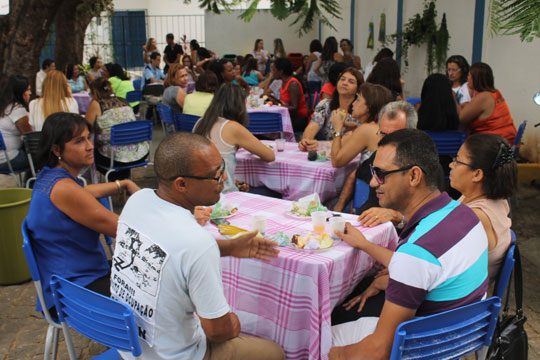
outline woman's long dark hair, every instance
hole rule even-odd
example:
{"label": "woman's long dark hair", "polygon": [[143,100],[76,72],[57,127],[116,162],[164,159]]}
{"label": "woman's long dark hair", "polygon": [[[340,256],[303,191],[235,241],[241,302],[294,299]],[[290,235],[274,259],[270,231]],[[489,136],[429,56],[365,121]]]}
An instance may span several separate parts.
{"label": "woman's long dark hair", "polygon": [[24,101],[23,94],[27,91],[29,84],[27,78],[18,75],[14,76],[7,77],[7,75],[2,74],[0,77],[0,88],[5,90],[0,94],[0,117],[3,117],[11,113],[16,104],[23,106],[28,112],[28,104]]}
{"label": "woman's long dark hair", "polygon": [[459,119],[454,98],[449,79],[444,74],[431,74],[424,82],[421,93],[421,105],[418,111],[418,123],[417,128],[423,130],[442,131],[453,130],[457,130],[459,123]]}
{"label": "woman's long dark hair", "polygon": [[378,84],[387,87],[393,94],[396,99],[402,92],[401,79],[400,74],[399,67],[396,61],[391,58],[383,58],[376,64],[366,81],[373,84]]}
{"label": "woman's long dark hair", "polygon": [[480,92],[485,91],[492,92],[496,92],[497,90],[494,85],[494,78],[492,70],[490,66],[485,63],[479,62],[472,65],[470,69],[470,72],[473,84],[472,85],[475,91]]}
{"label": "woman's long dark hair", "polygon": [[334,58],[334,54],[339,51],[338,50],[338,44],[337,39],[333,36],[329,36],[325,41],[321,57],[322,60],[325,61],[333,60]]}
{"label": "woman's long dark hair", "polygon": [[246,63],[244,73],[243,72],[242,76],[249,76],[252,71],[258,71],[258,67],[257,60],[254,58],[249,58]]}
{"label": "woman's long dark hair", "polygon": [[61,154],[63,152],[66,143],[82,132],[86,126],[91,133],[91,126],[86,119],[78,114],[63,112],[57,112],[48,116],[45,121],[43,126],[39,144],[39,151],[36,157],[39,170],[44,166],[55,167],[59,164],[59,158],[52,152],[53,145],[58,145]]}
{"label": "woman's long dark hair", "polygon": [[245,104],[245,96],[241,87],[230,83],[226,83],[221,85],[215,94],[208,108],[203,116],[198,122],[193,131],[195,133],[207,137],[219,117],[221,117],[233,121],[235,121],[247,127],[249,120],[247,110]]}
{"label": "woman's long dark hair", "polygon": [[[73,75],[73,68],[78,65],[69,63],[67,66],[66,71],[66,78],[69,80],[74,80],[72,79]],[[79,75],[80,77],[80,72]]]}

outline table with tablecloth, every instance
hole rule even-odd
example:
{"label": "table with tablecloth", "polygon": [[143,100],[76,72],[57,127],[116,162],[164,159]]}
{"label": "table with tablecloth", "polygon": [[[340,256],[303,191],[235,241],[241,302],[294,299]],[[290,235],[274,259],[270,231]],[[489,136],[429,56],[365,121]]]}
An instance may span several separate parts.
{"label": "table with tablecloth", "polygon": [[[348,295],[359,281],[371,270],[375,263],[374,259],[363,252],[353,248],[341,241],[336,247],[314,253],[309,253],[281,246],[279,255],[268,262],[254,259],[221,258],[222,272],[225,295],[233,311],[240,317],[243,334],[261,337],[273,340],[283,347],[289,360],[296,359],[326,359],[331,346],[331,310]],[[228,202],[238,205],[238,213],[228,219],[231,224],[246,229],[251,229],[251,218],[253,214],[266,215],[268,219],[266,237],[270,238],[281,231],[288,235],[299,234],[303,235],[312,229],[311,220],[297,219],[286,214],[293,204],[289,201],[240,192],[234,192],[224,195]],[[373,228],[359,228],[370,241],[393,250],[397,243],[397,234],[390,222]],[[224,237],[218,233],[216,226],[209,224],[205,226],[217,239]],[[352,223],[355,219],[355,215],[341,214]]]}
{"label": "table with tablecloth", "polygon": [[[296,200],[304,196],[317,192],[322,202],[329,200],[338,196],[349,174],[356,169],[361,159],[359,155],[345,166],[340,168],[334,168],[329,160],[325,161],[307,161],[307,152],[299,151],[297,143],[286,142],[284,152],[276,152],[276,161],[267,163],[263,161],[256,156],[243,149],[239,150],[236,155],[237,163],[235,173],[236,180],[243,181],[253,187],[259,187],[263,186],[282,194],[283,199]],[[275,148],[275,141],[262,141]],[[327,149],[331,149],[328,144]]]}
{"label": "table with tablecloth", "polygon": [[282,118],[283,128],[283,134],[285,139],[290,142],[295,142],[294,132],[289,112],[286,107],[278,106],[271,106],[265,105],[260,107],[247,107],[248,113],[253,112],[264,112],[277,113],[281,114]]}
{"label": "table with tablecloth", "polygon": [[84,92],[80,92],[78,93],[72,94],[73,97],[76,101],[78,105],[80,114],[84,114],[87,112],[89,105],[92,100],[92,99],[88,93]]}

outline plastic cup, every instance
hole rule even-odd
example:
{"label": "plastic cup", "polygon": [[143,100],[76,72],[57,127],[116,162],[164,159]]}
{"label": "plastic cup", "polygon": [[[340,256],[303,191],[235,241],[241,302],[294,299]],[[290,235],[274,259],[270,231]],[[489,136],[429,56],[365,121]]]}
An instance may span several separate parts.
{"label": "plastic cup", "polygon": [[315,211],[317,212],[312,212],[311,215],[313,227],[314,232],[320,234],[324,232],[325,228],[327,212],[323,211]]}
{"label": "plastic cup", "polygon": [[335,236],[335,231],[339,231],[343,233],[345,229],[346,220],[342,217],[339,216],[335,217],[337,216],[330,218],[329,223],[330,221],[331,229],[331,237],[334,239],[339,239],[339,238],[336,234]]}
{"label": "plastic cup", "polygon": [[276,139],[275,142],[276,148],[278,152],[282,152],[284,151],[285,145],[286,140],[284,139]]}
{"label": "plastic cup", "polygon": [[267,221],[267,217],[263,215],[253,215],[251,219],[252,226],[252,230],[256,230],[263,234],[263,236],[266,231]]}

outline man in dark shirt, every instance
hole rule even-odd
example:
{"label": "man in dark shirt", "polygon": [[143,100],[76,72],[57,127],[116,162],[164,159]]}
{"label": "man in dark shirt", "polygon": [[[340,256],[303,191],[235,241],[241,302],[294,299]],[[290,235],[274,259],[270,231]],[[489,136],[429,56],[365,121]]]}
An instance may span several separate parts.
{"label": "man in dark shirt", "polygon": [[184,54],[182,47],[178,44],[174,42],[174,34],[170,33],[166,35],[166,39],[167,45],[164,51],[164,59],[166,63],[164,69],[164,73],[167,74],[169,68],[172,64],[180,61],[180,56]]}

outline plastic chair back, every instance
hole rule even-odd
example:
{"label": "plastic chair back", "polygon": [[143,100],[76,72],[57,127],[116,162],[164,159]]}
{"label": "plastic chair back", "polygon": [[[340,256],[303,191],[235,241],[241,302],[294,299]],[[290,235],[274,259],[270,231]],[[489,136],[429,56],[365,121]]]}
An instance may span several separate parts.
{"label": "plastic chair back", "polygon": [[417,104],[421,102],[421,98],[419,97],[407,97],[406,100],[409,103],[414,107]]}
{"label": "plastic chair back", "polygon": [[369,196],[369,192],[370,188],[368,184],[364,181],[358,178],[357,177],[355,185],[355,189],[353,201],[353,208],[357,209],[361,208],[364,203],[368,200]]}
{"label": "plastic chair back", "polygon": [[466,135],[464,132],[458,131],[425,131],[432,139],[435,143],[439,156],[444,155],[456,155],[458,152],[465,139]]}
{"label": "plastic chair back", "polygon": [[56,275],[52,275],[51,284],[55,304],[65,337],[69,355],[71,359],[76,359],[75,353],[71,339],[69,327],[90,339],[106,346],[114,348],[108,351],[117,352],[113,349],[130,352],[136,357],[142,353],[137,333],[137,329],[132,309],[127,305],[84,288]]}
{"label": "plastic chair back", "polygon": [[140,101],[142,100],[142,91],[138,90],[134,90],[126,93],[126,99],[128,103],[130,103]]}
{"label": "plastic chair back", "polygon": [[134,121],[113,125],[110,132],[110,145],[112,146],[134,144],[138,143],[152,140],[152,122],[149,120],[140,120],[138,121]]}
{"label": "plastic chair back", "polygon": [[[135,90],[142,90],[143,85],[142,87],[143,81],[142,83],[142,78],[137,78],[132,81],[134,86]],[[129,100],[128,101],[129,103]]]}
{"label": "plastic chair back", "polygon": [[470,353],[482,349],[485,353],[491,342],[501,305],[499,298],[493,297],[485,300],[434,315],[417,318],[400,324],[396,330],[390,359],[458,359]]}
{"label": "plastic chair back", "polygon": [[168,135],[171,133],[171,129],[174,128],[174,122],[172,109],[168,106],[164,104],[160,103],[156,106],[158,107],[158,111],[161,121],[163,130],[166,135]]}
{"label": "plastic chair back", "polygon": [[527,123],[527,120],[524,120],[520,125],[517,132],[513,146],[514,150],[514,158],[517,158],[519,154],[519,150],[522,143],[521,142]]}
{"label": "plastic chair back", "polygon": [[6,160],[8,166],[8,170],[0,170],[0,174],[10,175],[14,177],[16,184],[17,188],[18,187],[22,186],[22,179],[18,176],[16,175],[21,173],[25,170],[23,170],[16,172],[13,169],[8,156],[7,151],[6,145],[1,131],[0,132],[0,151],[2,151]]}
{"label": "plastic chair back", "polygon": [[281,114],[277,113],[263,112],[249,112],[249,123],[247,128],[250,132],[259,134],[260,133],[270,133],[279,132],[283,139],[283,123]]}
{"label": "plastic chair back", "polygon": [[514,266],[515,262],[514,255],[516,240],[515,232],[511,229],[511,243],[507,251],[504,262],[501,267],[495,285],[493,296],[496,296],[502,299],[507,289]]}
{"label": "plastic chair back", "polygon": [[315,92],[320,92],[321,88],[321,82],[319,81],[308,81],[308,88],[310,92],[311,93]]}
{"label": "plastic chair back", "polygon": [[23,134],[23,142],[26,154],[27,154],[28,161],[31,171],[32,177],[28,179],[26,183],[26,187],[29,187],[31,181],[36,180],[37,170],[35,167],[33,159],[37,154],[39,150],[39,143],[41,135],[41,132],[30,132]]}
{"label": "plastic chair back", "polygon": [[192,132],[193,129],[196,122],[198,121],[200,117],[196,115],[187,114],[179,113],[175,113],[174,116],[174,122],[176,130],[176,131],[187,132]]}

